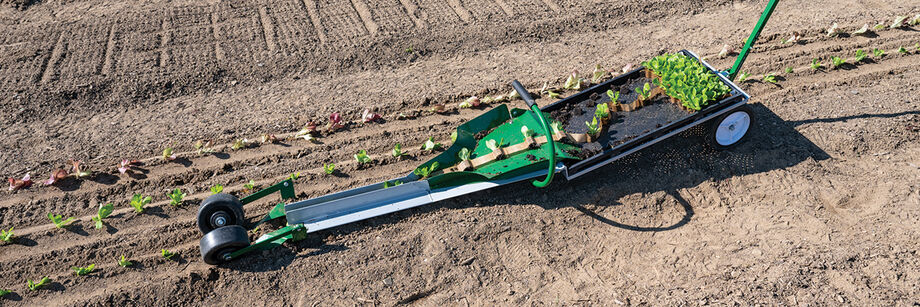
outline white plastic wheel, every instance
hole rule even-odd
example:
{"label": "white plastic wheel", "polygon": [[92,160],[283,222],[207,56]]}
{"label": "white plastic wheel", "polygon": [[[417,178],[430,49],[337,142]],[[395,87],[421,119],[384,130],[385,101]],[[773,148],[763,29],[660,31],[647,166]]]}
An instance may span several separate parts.
{"label": "white plastic wheel", "polygon": [[736,111],[724,117],[715,129],[715,141],[718,145],[727,147],[733,145],[741,140],[745,136],[749,129],[751,124],[751,118],[748,112],[744,111]]}

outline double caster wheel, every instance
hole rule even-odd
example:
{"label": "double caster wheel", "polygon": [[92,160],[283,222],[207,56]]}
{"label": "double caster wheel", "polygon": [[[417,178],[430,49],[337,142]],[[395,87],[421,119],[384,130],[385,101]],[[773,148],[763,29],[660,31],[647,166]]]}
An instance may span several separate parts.
{"label": "double caster wheel", "polygon": [[714,119],[706,137],[709,144],[716,149],[727,149],[740,143],[746,139],[754,123],[754,119],[752,110],[748,105],[744,105]]}
{"label": "double caster wheel", "polygon": [[242,248],[247,247],[250,243],[247,230],[242,226],[245,222],[243,206],[239,199],[232,195],[221,193],[210,196],[204,200],[199,207],[197,215],[197,226],[204,235],[200,241],[200,251],[204,262],[213,265],[229,260],[229,255]]}

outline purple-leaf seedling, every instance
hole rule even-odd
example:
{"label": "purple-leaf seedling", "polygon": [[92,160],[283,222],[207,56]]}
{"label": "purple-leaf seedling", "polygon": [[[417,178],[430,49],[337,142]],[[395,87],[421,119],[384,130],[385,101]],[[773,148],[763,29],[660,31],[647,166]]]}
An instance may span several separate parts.
{"label": "purple-leaf seedling", "polygon": [[95,264],[90,264],[89,266],[85,267],[72,267],[72,270],[74,270],[76,275],[79,276],[84,276],[90,273],[94,270],[95,266]]}
{"label": "purple-leaf seedling", "polygon": [[166,259],[169,260],[171,260],[176,254],[177,253],[172,252],[167,249],[161,249],[161,256]]}
{"label": "purple-leaf seedling", "polygon": [[33,282],[31,279],[27,280],[27,286],[30,291],[34,291],[42,287],[47,284],[51,281],[49,277],[43,277],[37,282]]}
{"label": "purple-leaf seedling", "polygon": [[110,215],[114,210],[114,205],[111,203],[106,203],[108,204],[101,205],[97,211],[97,215],[91,218],[95,223],[95,229],[102,229],[104,225],[102,220]]}
{"label": "purple-leaf seedling", "polygon": [[176,159],[178,155],[174,153],[174,149],[171,147],[167,147],[163,150],[162,154],[162,158],[167,161],[171,161]]}
{"label": "purple-leaf seedling", "polygon": [[217,185],[213,186],[210,188],[211,194],[212,195],[218,194],[222,192],[224,188],[224,186],[220,184],[215,184]]}
{"label": "purple-leaf seedling", "polygon": [[86,177],[92,175],[92,171],[86,171],[81,167],[82,163],[82,161],[78,160],[70,160],[72,167],[71,173],[77,178],[81,178]]}
{"label": "purple-leaf seedling", "polygon": [[117,258],[117,264],[122,267],[128,267],[132,265],[133,265],[133,263],[127,259],[125,255],[121,255],[120,258]]}
{"label": "purple-leaf seedling", "polygon": [[344,124],[342,116],[337,112],[330,114],[329,118],[330,120],[329,124],[328,125],[328,130],[330,133],[336,131],[345,127]]}
{"label": "purple-leaf seedling", "polygon": [[144,210],[144,206],[152,202],[152,198],[151,196],[147,196],[145,197],[140,194],[134,194],[130,202],[130,205],[134,208],[136,213],[142,213]]}
{"label": "purple-leaf seedling", "polygon": [[324,163],[323,165],[323,169],[326,174],[329,175],[333,174],[335,171],[335,164],[331,163],[327,164]]}
{"label": "purple-leaf seedling", "polygon": [[19,189],[26,188],[32,185],[32,181],[29,173],[27,173],[22,179],[8,178],[9,186],[9,191],[17,190]]}
{"label": "purple-leaf seedling", "polygon": [[62,219],[62,215],[55,215],[52,213],[48,213],[48,217],[56,228],[63,228],[71,224],[75,219],[72,217],[67,218],[66,220]]}
{"label": "purple-leaf seedling", "polygon": [[475,96],[471,96],[459,104],[458,107],[462,109],[463,108],[474,108],[479,107],[482,101],[481,101],[479,97]]}
{"label": "purple-leaf seedling", "polygon": [[441,148],[442,144],[433,141],[433,137],[429,137],[427,141],[423,144],[422,149],[422,150],[429,151],[433,151]]}
{"label": "purple-leaf seedling", "polygon": [[372,112],[370,109],[365,109],[362,114],[362,122],[367,123],[375,121],[382,119],[382,117],[380,114]]}
{"label": "purple-leaf seedling", "polygon": [[125,174],[133,170],[133,166],[139,163],[139,162],[140,161],[136,160],[123,159],[119,164],[118,170],[120,174],[124,175]]}
{"label": "purple-leaf seedling", "polygon": [[625,65],[624,66],[621,70],[624,74],[634,69],[634,65],[631,63]]}
{"label": "purple-leaf seedling", "polygon": [[262,144],[274,144],[278,142],[278,139],[275,134],[262,134],[260,140]]}
{"label": "purple-leaf seedling", "polygon": [[12,241],[14,237],[14,227],[12,227],[8,230],[0,230],[0,241],[6,242],[8,243]]}
{"label": "purple-leaf seedling", "polygon": [[52,185],[58,181],[65,178],[70,175],[69,174],[69,173],[63,169],[57,169],[57,170],[51,173],[50,178],[44,181],[43,184],[46,185]]}
{"label": "purple-leaf seedling", "polygon": [[183,203],[183,199],[187,196],[187,194],[182,192],[179,188],[175,188],[171,193],[167,193],[167,196],[170,200],[169,204],[174,207],[176,207],[182,204]]}
{"label": "purple-leaf seedling", "polygon": [[372,160],[367,154],[366,150],[362,150],[357,151],[359,152],[354,155],[355,160],[361,165],[366,164],[371,162]]}

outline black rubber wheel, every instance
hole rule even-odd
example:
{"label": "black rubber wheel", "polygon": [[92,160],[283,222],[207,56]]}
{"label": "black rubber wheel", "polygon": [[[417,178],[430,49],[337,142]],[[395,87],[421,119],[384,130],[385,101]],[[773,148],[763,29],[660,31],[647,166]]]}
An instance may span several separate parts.
{"label": "black rubber wheel", "polygon": [[752,109],[747,105],[743,105],[716,118],[712,121],[706,136],[707,143],[714,148],[720,150],[725,150],[739,144],[746,139],[755,123]]}
{"label": "black rubber wheel", "polygon": [[219,193],[206,198],[199,206],[197,217],[197,224],[202,234],[206,234],[216,229],[227,226],[234,225],[243,225],[245,220],[242,203],[233,195],[223,193]]}
{"label": "black rubber wheel", "polygon": [[245,247],[249,246],[250,243],[247,231],[244,227],[237,225],[231,225],[216,229],[204,235],[200,241],[200,250],[203,261],[208,264],[215,265],[226,261],[229,254]]}

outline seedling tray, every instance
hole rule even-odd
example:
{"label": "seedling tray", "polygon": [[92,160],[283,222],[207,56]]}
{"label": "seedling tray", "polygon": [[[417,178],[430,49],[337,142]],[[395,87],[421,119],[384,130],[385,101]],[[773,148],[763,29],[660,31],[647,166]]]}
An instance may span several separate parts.
{"label": "seedling tray", "polygon": [[[611,112],[612,117],[596,141],[582,144],[581,161],[567,161],[566,166],[566,177],[570,179],[577,177],[622,155],[643,148],[679,132],[702,123],[742,105],[748,100],[749,96],[705,62],[701,61],[709,70],[720,76],[720,80],[732,90],[727,97],[715,103],[711,103],[700,110],[692,113],[681,108],[678,104],[670,102],[667,96],[659,95],[638,110]],[[634,101],[637,95],[634,89],[652,81],[646,77],[641,67],[543,107],[543,111],[552,114],[555,119],[562,122],[568,133],[584,133],[588,130],[585,121],[591,121],[597,103],[608,102],[607,90],[620,91],[619,103]],[[700,60],[697,55],[687,50],[681,50],[681,54]]]}

